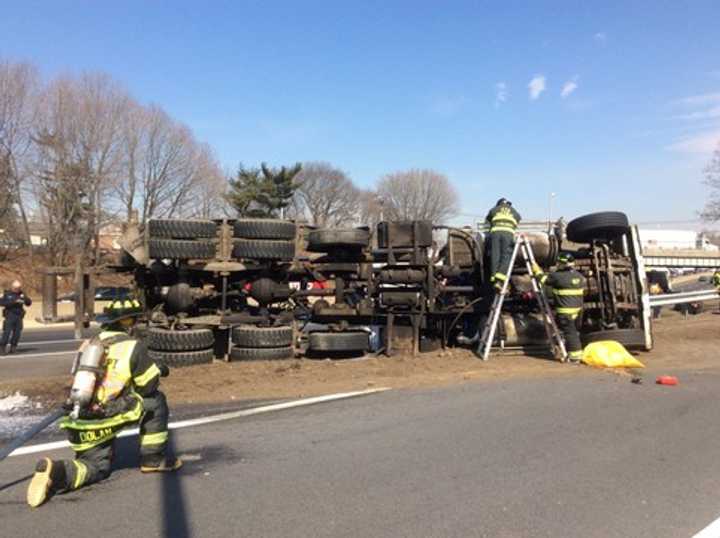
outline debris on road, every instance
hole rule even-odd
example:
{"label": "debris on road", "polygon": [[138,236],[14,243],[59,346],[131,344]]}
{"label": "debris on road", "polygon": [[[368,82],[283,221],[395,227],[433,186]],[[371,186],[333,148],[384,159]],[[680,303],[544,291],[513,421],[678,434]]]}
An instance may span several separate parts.
{"label": "debris on road", "polygon": [[656,379],[656,383],[662,385],[674,386],[678,384],[678,380],[677,377],[673,376],[660,376]]}

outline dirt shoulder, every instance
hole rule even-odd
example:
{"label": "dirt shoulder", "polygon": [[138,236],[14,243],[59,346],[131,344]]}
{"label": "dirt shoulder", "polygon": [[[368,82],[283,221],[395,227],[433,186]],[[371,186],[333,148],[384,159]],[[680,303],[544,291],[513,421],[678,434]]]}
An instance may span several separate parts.
{"label": "dirt shoulder", "polygon": [[[456,349],[418,355],[414,358],[406,355],[348,360],[322,360],[302,359],[213,364],[173,370],[170,376],[162,381],[162,387],[173,405],[217,404],[243,400],[292,398],[378,387],[406,388],[417,387],[431,387],[475,381],[495,382],[520,377],[531,378],[552,376],[623,375],[628,376],[635,373],[606,372],[580,366],[571,366],[548,360],[518,355],[493,356],[489,362],[481,362],[468,350]],[[720,317],[710,312],[685,319],[671,311],[655,325],[656,348],[650,353],[640,353],[639,358],[649,368],[641,373],[647,377],[660,373],[689,369],[699,371],[720,367],[720,361],[716,357],[716,340]],[[19,391],[45,403],[61,401],[67,394],[69,379],[65,377],[0,382],[0,395]]]}

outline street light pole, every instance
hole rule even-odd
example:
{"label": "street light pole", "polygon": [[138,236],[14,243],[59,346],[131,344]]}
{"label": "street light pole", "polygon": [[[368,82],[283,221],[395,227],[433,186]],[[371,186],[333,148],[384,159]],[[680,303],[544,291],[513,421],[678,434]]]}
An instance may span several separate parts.
{"label": "street light pole", "polygon": [[548,203],[548,222],[549,226],[552,221],[552,217],[553,201],[556,195],[556,193],[552,192],[550,194],[549,192]]}

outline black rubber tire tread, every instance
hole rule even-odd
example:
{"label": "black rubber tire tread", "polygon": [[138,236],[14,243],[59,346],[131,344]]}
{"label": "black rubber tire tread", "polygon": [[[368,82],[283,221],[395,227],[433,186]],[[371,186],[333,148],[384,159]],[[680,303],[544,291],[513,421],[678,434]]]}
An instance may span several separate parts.
{"label": "black rubber tire tread", "polygon": [[614,239],[629,231],[629,221],[627,215],[621,212],[600,212],[582,216],[573,220],[568,223],[566,231],[567,237],[570,241],[577,243],[588,243],[596,239]]}
{"label": "black rubber tire tread", "polygon": [[612,330],[604,330],[581,334],[581,339],[583,346],[595,342],[609,340],[618,342],[628,349],[645,349],[645,335],[643,330],[639,329],[614,329]]}
{"label": "black rubber tire tread", "polygon": [[250,325],[240,325],[232,328],[231,339],[234,344],[240,347],[249,348],[274,348],[291,346],[293,342],[293,330],[292,326],[267,327],[258,327]]}
{"label": "black rubber tire tread", "polygon": [[296,227],[295,223],[278,219],[240,219],[234,222],[234,235],[236,238],[255,239],[294,240],[296,233]]}
{"label": "black rubber tire tread", "polygon": [[279,360],[293,358],[294,354],[293,347],[291,346],[271,348],[249,348],[233,346],[230,350],[230,360],[233,361],[270,360]]}
{"label": "black rubber tire tread", "polygon": [[313,252],[325,252],[329,249],[340,248],[342,247],[363,248],[368,246],[370,237],[369,231],[360,229],[322,229],[310,231],[308,235],[308,245],[307,250]]}
{"label": "black rubber tire tread", "polygon": [[210,259],[215,257],[216,253],[216,246],[214,242],[209,240],[185,240],[163,239],[149,239],[149,258],[162,259],[166,258],[173,259]]}
{"label": "black rubber tire tread", "polygon": [[157,351],[192,351],[206,349],[214,345],[215,337],[214,332],[210,329],[167,330],[162,328],[152,327],[147,331],[146,341],[148,348]]}
{"label": "black rubber tire tread", "polygon": [[157,363],[172,368],[191,366],[201,364],[208,364],[213,362],[214,356],[214,349],[210,349],[191,351],[176,352],[148,350],[149,357]]}
{"label": "black rubber tire tread", "polygon": [[308,341],[308,349],[315,351],[352,351],[367,350],[369,346],[369,338],[367,332],[357,331],[351,331],[347,332],[314,332],[309,334]]}
{"label": "black rubber tire tread", "polygon": [[208,220],[191,220],[169,219],[154,219],[149,221],[149,237],[154,238],[178,239],[214,238],[217,234],[217,224]]}
{"label": "black rubber tire tread", "polygon": [[255,240],[235,239],[233,242],[233,257],[237,258],[248,259],[270,260],[289,261],[293,259],[295,252],[295,245],[294,241],[265,240]]}

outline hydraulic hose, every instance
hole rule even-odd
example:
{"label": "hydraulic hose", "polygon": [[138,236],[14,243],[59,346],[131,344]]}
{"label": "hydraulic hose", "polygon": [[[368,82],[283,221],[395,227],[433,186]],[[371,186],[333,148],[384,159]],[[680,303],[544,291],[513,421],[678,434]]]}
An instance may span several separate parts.
{"label": "hydraulic hose", "polygon": [[55,422],[67,413],[67,411],[61,407],[45,417],[42,421],[30,428],[22,434],[0,449],[0,461],[4,460],[7,457],[15,450],[23,445],[46,428]]}

